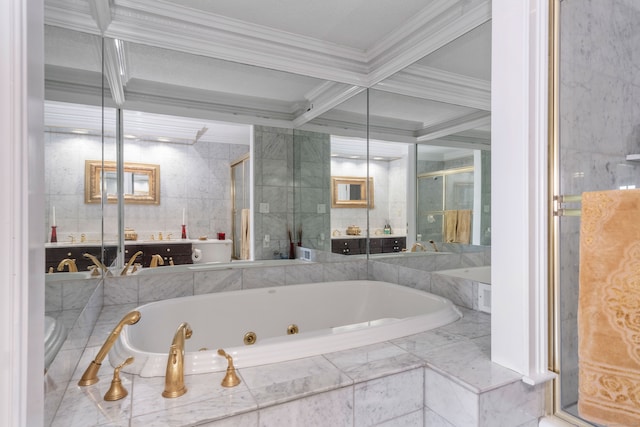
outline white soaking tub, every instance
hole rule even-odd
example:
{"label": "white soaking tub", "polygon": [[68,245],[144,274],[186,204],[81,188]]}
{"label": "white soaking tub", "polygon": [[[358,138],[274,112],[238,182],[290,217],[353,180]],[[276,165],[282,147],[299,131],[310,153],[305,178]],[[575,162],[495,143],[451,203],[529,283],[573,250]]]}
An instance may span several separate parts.
{"label": "white soaking tub", "polygon": [[[459,319],[463,316],[449,300],[429,293],[386,282],[360,280],[285,286],[226,292],[178,298],[151,303],[138,307],[142,319],[136,324],[125,327],[110,353],[110,364],[117,365],[131,355],[136,359],[122,370],[146,377],[165,376],[168,351],[177,327],[183,322],[188,322],[193,330],[193,336],[185,342],[185,375],[226,370],[227,360],[216,353],[220,347],[233,357],[235,368],[240,368],[284,361],[363,346],[417,333],[445,325]],[[255,343],[251,345],[244,344],[244,335],[250,332],[256,333]],[[296,325],[300,332],[291,335],[287,334],[290,325]]]}

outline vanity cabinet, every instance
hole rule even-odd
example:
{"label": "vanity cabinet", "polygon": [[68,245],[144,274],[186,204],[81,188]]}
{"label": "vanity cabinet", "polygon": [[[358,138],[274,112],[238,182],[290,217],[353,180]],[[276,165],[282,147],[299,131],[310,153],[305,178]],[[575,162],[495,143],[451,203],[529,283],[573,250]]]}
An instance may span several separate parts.
{"label": "vanity cabinet", "polygon": [[[79,245],[61,246],[47,247],[45,250],[45,271],[48,272],[50,268],[53,268],[53,273],[57,272],[57,268],[60,262],[65,259],[74,259],[79,272],[87,271],[89,267],[93,265],[92,261],[84,257],[84,253],[88,253],[102,260],[101,251],[102,247],[98,245],[89,245],[85,246]],[[117,246],[104,246],[104,259],[106,265],[110,265],[115,259],[117,255]],[[64,272],[69,270],[65,267]]]}
{"label": "vanity cabinet", "polygon": [[164,265],[169,265],[170,259],[172,259],[175,265],[184,264],[192,264],[192,243],[163,243],[159,242],[151,244],[125,244],[125,262],[129,261],[130,257],[139,251],[143,252],[142,256],[138,256],[135,263],[141,263],[144,268],[150,266],[153,255],[160,255],[164,261]]}
{"label": "vanity cabinet", "polygon": [[[380,253],[386,253],[399,252],[406,247],[406,237],[402,236],[403,237],[373,237],[369,239],[369,253],[373,254]],[[364,237],[356,237],[354,238],[336,238],[332,239],[332,252],[339,254],[350,255],[365,254],[367,239]]]}
{"label": "vanity cabinet", "polygon": [[361,254],[365,253],[365,244],[366,240],[363,238],[347,238],[343,239],[332,239],[332,252],[345,255],[354,255]]}

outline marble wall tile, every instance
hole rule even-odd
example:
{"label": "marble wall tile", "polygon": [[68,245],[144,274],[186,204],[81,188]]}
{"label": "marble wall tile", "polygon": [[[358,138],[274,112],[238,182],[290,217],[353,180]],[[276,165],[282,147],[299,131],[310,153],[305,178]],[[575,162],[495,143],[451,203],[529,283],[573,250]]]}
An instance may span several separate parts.
{"label": "marble wall tile", "polygon": [[56,311],[61,311],[63,303],[62,298],[63,281],[55,282],[45,282],[45,313]]}
{"label": "marble wall tile", "polygon": [[431,286],[431,292],[444,297],[452,301],[454,304],[473,309],[477,307],[477,282],[450,276],[432,273]]}
{"label": "marble wall tile", "polygon": [[364,259],[362,262],[332,262],[323,264],[324,274],[324,281],[360,280],[367,278],[367,263]]}
{"label": "marble wall tile", "polygon": [[[80,427],[98,425],[126,426],[131,413],[132,405],[131,394],[120,400],[113,402],[104,401],[103,397],[110,386],[110,381],[101,381],[93,385],[85,387],[79,387],[74,383],[70,384],[58,409],[51,426]],[[122,386],[131,391],[131,375],[121,373]]]}
{"label": "marble wall tile", "polygon": [[123,277],[118,276],[112,277],[105,278],[105,292],[104,305],[114,305],[134,303],[136,304],[139,302],[138,293],[138,278],[142,276]]}
{"label": "marble wall tile", "polygon": [[394,375],[368,381],[364,383],[359,383],[354,386],[354,425],[361,426],[373,425],[399,417],[422,409],[424,404],[424,384],[423,367]]}
{"label": "marble wall tile", "polygon": [[258,425],[258,421],[259,415],[258,411],[251,412],[234,416],[215,421],[200,423],[199,422],[198,426],[205,427],[254,427]]}
{"label": "marble wall tile", "polygon": [[402,267],[400,266],[398,269],[398,284],[427,292],[431,292],[431,274],[427,272],[410,268]]}
{"label": "marble wall tile", "polygon": [[313,427],[336,426],[353,426],[353,392],[351,387],[345,387],[339,389],[286,403],[281,405],[273,406],[260,410],[258,426],[298,426]]}
{"label": "marble wall tile", "polygon": [[372,262],[369,265],[369,274],[368,278],[371,280],[376,280],[394,283],[398,283],[399,279],[399,267],[396,265],[384,263]]}
{"label": "marble wall tile", "polygon": [[251,289],[275,286],[281,286],[285,284],[285,269],[284,265],[279,267],[259,267],[247,268],[242,270],[243,277],[242,281],[243,285],[243,289]]}
{"label": "marble wall tile", "polygon": [[224,418],[228,415],[234,415],[258,409],[249,391],[242,382],[238,386],[231,388],[226,388],[219,385],[224,373],[212,373],[185,376],[185,385],[188,391],[183,396],[168,399],[161,396],[164,386],[164,377],[145,378],[135,377],[131,426],[166,425],[191,425],[198,424],[203,421],[211,421]]}
{"label": "marble wall tile", "polygon": [[419,358],[409,353],[397,346],[387,343],[382,343],[323,355],[327,359],[356,382],[364,381],[414,368],[419,368],[423,366],[423,361]]}
{"label": "marble wall tile", "polygon": [[488,427],[492,427],[498,425],[520,426],[528,422],[536,421],[540,417],[544,415],[544,409],[545,385],[531,386],[524,384],[521,380],[510,384],[481,394],[479,398],[479,426]]}
{"label": "marble wall tile", "polygon": [[187,273],[172,273],[156,275],[139,276],[138,280],[139,286],[139,303],[143,303],[185,296],[189,296],[194,294],[194,280],[193,273],[189,272]]}
{"label": "marble wall tile", "polygon": [[306,358],[288,361],[275,364],[244,368],[240,372],[245,383],[250,389],[260,408],[285,402],[314,393],[326,391],[336,388],[352,385],[352,380],[324,358],[320,356]]}
{"label": "marble wall tile", "polygon": [[208,271],[194,272],[194,295],[206,294],[210,293],[240,290],[242,289],[242,270],[238,269],[234,270]]}
{"label": "marble wall tile", "polygon": [[312,263],[314,264],[309,264],[289,266],[285,266],[285,284],[287,285],[309,283],[315,283],[324,281],[324,268],[322,264]]}
{"label": "marble wall tile", "polygon": [[89,280],[84,280],[63,282],[62,291],[62,310],[75,309],[80,309],[84,308],[95,291],[97,285],[101,279],[87,279]]}
{"label": "marble wall tile", "polygon": [[432,410],[425,406],[424,411],[424,427],[456,427],[444,418],[442,417]]}
{"label": "marble wall tile", "polygon": [[425,405],[428,409],[457,427],[477,426],[479,421],[479,402],[477,394],[465,388],[448,378],[426,367],[425,372]]}
{"label": "marble wall tile", "polygon": [[394,418],[389,420],[375,425],[378,427],[410,427],[421,426],[425,425],[428,426],[431,424],[425,424],[424,419],[424,410],[419,410],[414,412]]}

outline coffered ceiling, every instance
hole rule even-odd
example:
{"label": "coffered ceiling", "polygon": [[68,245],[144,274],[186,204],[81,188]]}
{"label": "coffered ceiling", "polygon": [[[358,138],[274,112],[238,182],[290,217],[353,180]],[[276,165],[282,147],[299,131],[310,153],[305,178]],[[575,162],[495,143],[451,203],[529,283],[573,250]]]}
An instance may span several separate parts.
{"label": "coffered ceiling", "polygon": [[113,105],[134,110],[212,120],[325,130],[345,127],[345,120],[353,118],[354,130],[362,126],[362,91],[370,87],[371,113],[378,118],[371,121],[371,131],[384,139],[402,142],[489,146],[491,0],[376,0],[325,0],[318,2],[303,0],[45,0],[47,100],[81,102],[98,84],[101,69],[98,36],[104,35],[105,69]]}

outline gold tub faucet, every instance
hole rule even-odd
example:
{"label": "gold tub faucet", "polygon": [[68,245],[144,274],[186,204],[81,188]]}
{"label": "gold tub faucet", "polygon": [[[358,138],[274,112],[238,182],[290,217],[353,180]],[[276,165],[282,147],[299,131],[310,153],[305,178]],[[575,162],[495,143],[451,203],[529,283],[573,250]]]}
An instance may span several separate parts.
{"label": "gold tub faucet", "polygon": [[422,243],[417,242],[413,244],[411,248],[411,252],[416,252],[419,247],[420,249],[420,251],[426,251],[426,249]]}
{"label": "gold tub faucet", "polygon": [[108,269],[97,257],[93,255],[88,253],[83,253],[83,257],[91,260],[96,267],[100,270],[106,275],[110,275],[110,271]]}
{"label": "gold tub faucet", "polygon": [[138,322],[141,317],[141,313],[138,311],[131,311],[123,317],[107,338],[103,345],[94,359],[87,368],[78,383],[79,386],[86,386],[94,384],[98,382],[97,374],[102,362],[113,345],[125,325],[132,325]]}
{"label": "gold tub faucet", "polygon": [[61,261],[57,267],[57,271],[63,271],[66,265],[68,267],[68,271],[71,272],[78,272],[78,270],[76,264],[75,259],[66,258]]}
{"label": "gold tub faucet", "polygon": [[173,398],[181,396],[186,393],[187,389],[184,383],[184,352],[185,340],[192,336],[192,330],[190,326],[187,322],[183,322],[178,327],[175,334],[169,351],[166,370],[165,383],[165,388],[161,395],[166,398]]}
{"label": "gold tub faucet", "polygon": [[161,255],[157,254],[154,254],[151,259],[150,266],[150,268],[155,268],[159,265],[164,265],[164,261]]}
{"label": "gold tub faucet", "polygon": [[138,251],[130,258],[128,262],[123,269],[120,274],[122,276],[123,276],[127,275],[128,271],[132,265],[135,260],[138,256],[143,254],[143,252],[142,251]]}

